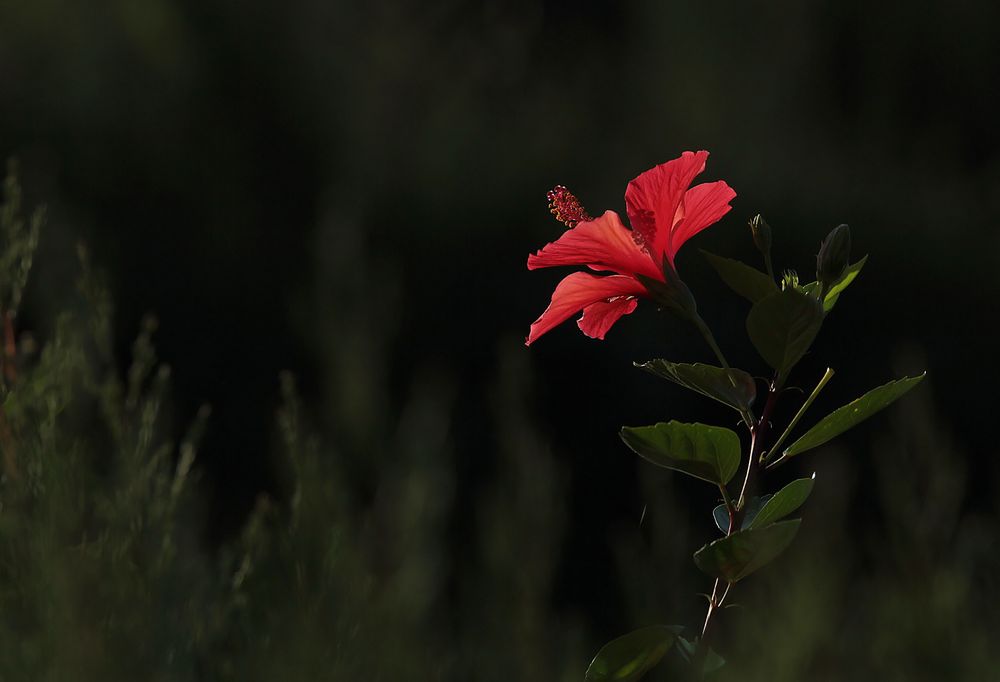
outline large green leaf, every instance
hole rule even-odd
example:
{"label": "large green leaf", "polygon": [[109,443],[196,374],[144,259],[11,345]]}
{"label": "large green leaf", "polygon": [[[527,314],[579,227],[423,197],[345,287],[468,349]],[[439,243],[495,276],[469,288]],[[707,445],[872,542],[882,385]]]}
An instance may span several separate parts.
{"label": "large green leaf", "polygon": [[[857,277],[867,260],[868,256],[866,256],[859,261],[848,266],[839,280],[833,284],[827,293],[823,301],[824,312],[827,313],[834,307],[838,300],[840,295]],[[808,294],[817,297],[821,286],[819,282],[812,282],[803,286],[803,290]]]}
{"label": "large green leaf", "polygon": [[[740,525],[740,530],[750,527],[757,515],[772,496],[770,493],[759,497],[755,496],[749,498],[746,503],[742,521]],[[717,526],[724,534],[728,533],[729,519],[729,515],[728,510],[725,504],[720,504],[713,509],[713,518]]]}
{"label": "large green leaf", "polygon": [[791,287],[766,297],[754,305],[747,318],[747,329],[752,342],[765,361],[778,372],[779,382],[783,380],[807,351],[822,325],[824,311],[815,298]]}
{"label": "large green leaf", "polygon": [[688,424],[672,421],[644,427],[623,427],[620,435],[624,442],[639,455],[654,464],[685,473],[708,482],[721,485],[728,483],[736,472],[740,462],[741,445],[738,435],[729,429],[696,423]]}
{"label": "large green leaf", "polygon": [[659,662],[670,649],[676,639],[676,628],[659,625],[654,625],[633,631],[606,644],[595,656],[586,672],[585,678],[586,682],[602,682],[606,681],[631,682],[638,679]]}
{"label": "large green leaf", "polygon": [[765,527],[743,530],[705,545],[694,554],[694,560],[699,569],[710,575],[732,583],[736,582],[764,566],[783,552],[793,540],[800,524],[799,519],[775,523]]}
{"label": "large green leaf", "polygon": [[763,505],[750,523],[748,528],[761,528],[781,519],[796,511],[805,501],[813,490],[815,474],[809,478],[798,479],[789,483],[774,495]]}
{"label": "large green leaf", "polygon": [[642,364],[636,363],[637,367],[727,405],[742,413],[749,409],[756,396],[756,386],[754,380],[747,372],[737,369],[727,369],[700,363],[688,364],[674,363],[661,359],[655,359]]}
{"label": "large green leaf", "polygon": [[858,399],[836,410],[825,417],[791,445],[783,451],[782,459],[796,455],[824,444],[830,440],[853,427],[892,403],[917,385],[925,377],[925,373],[915,377],[907,377],[889,382],[868,392]]}
{"label": "large green leaf", "polygon": [[703,250],[701,251],[726,284],[738,294],[754,303],[778,291],[778,287],[772,278],[766,274],[740,261],[719,256]]}

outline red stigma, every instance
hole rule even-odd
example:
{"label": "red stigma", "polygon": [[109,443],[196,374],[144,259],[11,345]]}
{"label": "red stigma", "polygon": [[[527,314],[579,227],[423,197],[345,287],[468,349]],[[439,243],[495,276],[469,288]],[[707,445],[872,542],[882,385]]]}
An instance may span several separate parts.
{"label": "red stigma", "polygon": [[557,185],[546,194],[549,201],[549,209],[555,218],[570,228],[574,228],[579,222],[587,222],[593,220],[582,207],[579,201],[565,186]]}

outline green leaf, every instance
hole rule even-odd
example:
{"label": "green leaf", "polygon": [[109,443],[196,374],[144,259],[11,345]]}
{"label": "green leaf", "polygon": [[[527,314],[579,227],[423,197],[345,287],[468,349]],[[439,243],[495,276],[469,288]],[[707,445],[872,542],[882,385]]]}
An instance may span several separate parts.
{"label": "green leaf", "polygon": [[[710,646],[702,666],[702,675],[708,675],[724,667],[726,661],[713,649]],[[677,636],[677,646],[683,660],[690,663],[696,651],[699,638],[688,640],[681,636]]]}
{"label": "green leaf", "polygon": [[[740,526],[740,530],[748,528],[752,523],[762,508],[773,495],[767,494],[760,497],[755,496],[748,499],[745,506],[744,517]],[[713,517],[717,526],[724,534],[728,533],[729,519],[728,511],[725,504],[717,505],[713,510]]]}
{"label": "green leaf", "polygon": [[620,435],[624,442],[639,455],[654,464],[685,473],[714,484],[725,485],[735,474],[739,466],[741,449],[738,435],[729,429],[696,423],[688,424],[673,421],[644,427],[623,427]]}
{"label": "green leaf", "polygon": [[[847,267],[840,279],[831,286],[824,299],[823,303],[824,313],[830,312],[838,301],[840,295],[857,277],[867,260],[868,256],[866,256],[859,261]],[[805,292],[815,297],[819,294],[820,286],[820,282],[812,282],[803,286]]]}
{"label": "green leaf", "polygon": [[733,291],[754,303],[778,291],[778,288],[773,279],[766,274],[737,260],[722,257],[703,250],[702,252],[723,280]]}
{"label": "green leaf", "polygon": [[719,504],[713,510],[713,518],[718,529],[724,534],[728,533],[729,521],[729,515],[728,510],[725,504]]}
{"label": "green leaf", "polygon": [[798,479],[789,483],[767,501],[749,524],[748,528],[761,528],[781,519],[796,511],[805,501],[813,490],[815,474],[809,478]]}
{"label": "green leaf", "polygon": [[703,572],[731,583],[736,582],[764,566],[783,552],[793,540],[801,522],[796,519],[775,523],[765,527],[743,530],[705,545],[694,554],[695,563]]}
{"label": "green leaf", "polygon": [[780,383],[808,350],[823,322],[823,310],[815,298],[793,288],[789,288],[766,297],[754,305],[747,318],[747,329],[752,342],[765,361],[778,372]]}
{"label": "green leaf", "polygon": [[601,682],[605,681],[626,682],[637,680],[660,661],[674,643],[676,638],[675,628],[659,625],[639,629],[618,638],[605,645],[595,656],[586,672],[585,678],[586,682]]}
{"label": "green leaf", "polygon": [[892,403],[917,385],[927,373],[914,377],[907,377],[889,382],[868,392],[858,399],[836,410],[825,417],[785,450],[781,459],[796,455],[824,444],[837,436],[853,427]]}
{"label": "green leaf", "polygon": [[650,373],[670,381],[727,405],[742,413],[750,408],[756,396],[756,386],[754,380],[747,372],[737,369],[726,369],[701,363],[687,364],[674,363],[661,359],[655,359],[636,366]]}

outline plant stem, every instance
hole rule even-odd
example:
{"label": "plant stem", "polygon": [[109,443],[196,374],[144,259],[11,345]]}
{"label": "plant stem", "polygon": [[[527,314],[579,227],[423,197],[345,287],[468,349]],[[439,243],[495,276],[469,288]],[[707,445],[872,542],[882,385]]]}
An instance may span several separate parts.
{"label": "plant stem", "polygon": [[[730,380],[734,387],[736,386],[736,379],[731,375],[732,370],[720,347],[719,347],[711,330],[701,316],[696,313],[690,317],[693,323],[702,335],[716,356],[722,366],[729,374]],[[747,427],[752,429],[755,417],[751,409],[747,408],[740,411],[741,416]]]}
{"label": "plant stem", "polygon": [[713,587],[712,595],[709,600],[709,606],[703,626],[702,630],[700,643],[704,641],[712,621],[712,616],[717,605],[718,591],[721,580],[722,579],[716,578]]}
{"label": "plant stem", "polygon": [[746,501],[746,497],[752,473],[757,467],[759,453],[770,428],[770,417],[776,403],[779,393],[775,379],[768,386],[768,397],[760,419],[751,428],[751,441],[750,452],[747,464],[747,468],[740,494],[736,506],[738,512],[742,510]]}
{"label": "plant stem", "polygon": [[[691,659],[691,664],[698,680],[702,680],[704,677],[703,671],[704,667],[704,662],[710,648],[707,643],[713,616],[715,612],[721,604],[718,595],[721,579],[716,578],[713,587],[712,593],[709,599],[709,604],[702,630],[694,653]],[[728,594],[730,585],[728,583],[724,594]]]}
{"label": "plant stem", "polygon": [[[738,501],[734,506],[725,485],[718,485],[730,516],[730,521],[727,538],[739,529],[739,517],[745,503],[751,474],[756,468],[759,451],[770,428],[769,419],[776,403],[779,392],[777,388],[777,379],[771,381],[768,387],[768,397],[759,421],[747,421],[751,434],[751,443],[746,472]],[[732,585],[728,582],[721,598],[719,596],[719,587],[722,579],[717,578],[714,583],[700,638],[691,660],[699,679],[703,679],[702,667],[709,648],[707,640],[714,613],[720,608]]]}
{"label": "plant stem", "polygon": [[[835,373],[832,368],[827,368],[824,374],[816,386],[790,422],[782,434],[766,454],[762,452],[761,455],[762,459],[761,464],[768,468],[775,453],[779,452],[781,446],[790,434],[793,429],[797,424],[822,390]],[[784,458],[783,456],[773,463],[775,467]]]}

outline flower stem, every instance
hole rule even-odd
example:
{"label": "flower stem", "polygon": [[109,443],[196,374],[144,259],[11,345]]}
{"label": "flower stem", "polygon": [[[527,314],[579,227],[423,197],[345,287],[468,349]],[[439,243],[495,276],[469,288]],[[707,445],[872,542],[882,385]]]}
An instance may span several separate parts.
{"label": "flower stem", "polygon": [[773,280],[775,280],[771,256],[769,251],[764,254],[764,258],[766,270],[769,276]]}
{"label": "flower stem", "polygon": [[[730,381],[734,387],[738,384],[732,374],[732,369],[717,342],[711,330],[701,316],[696,313],[690,316],[692,321],[716,356],[722,366],[729,374]],[[753,428],[754,420],[754,414],[750,408],[740,410],[741,416],[748,428]]]}
{"label": "flower stem", "polygon": [[730,366],[722,351],[716,341],[713,334],[707,324],[700,315],[694,313],[692,320],[720,362],[724,369],[729,370]]}

